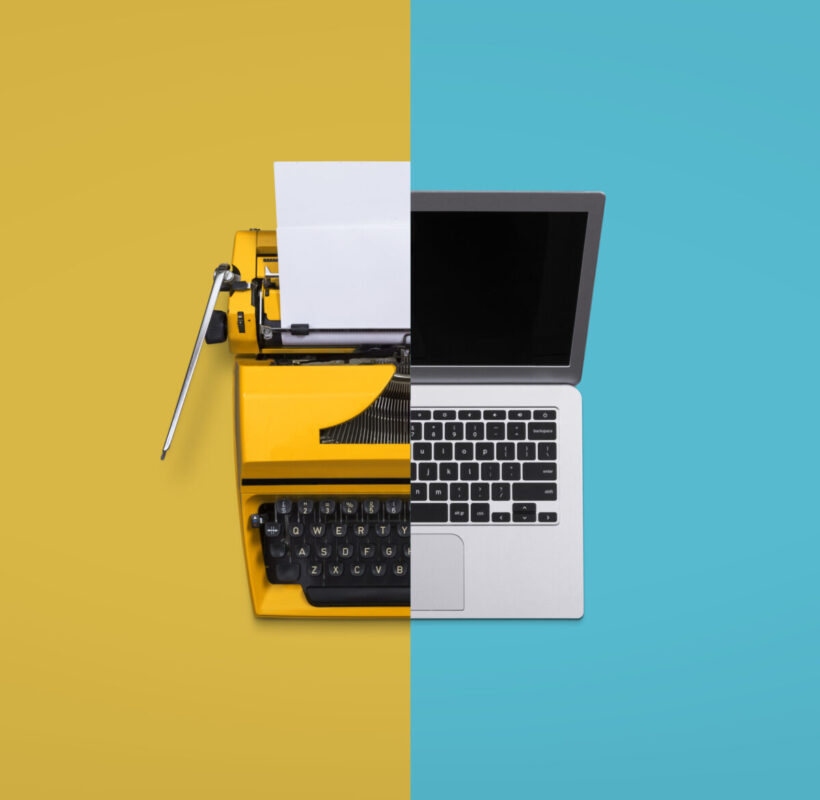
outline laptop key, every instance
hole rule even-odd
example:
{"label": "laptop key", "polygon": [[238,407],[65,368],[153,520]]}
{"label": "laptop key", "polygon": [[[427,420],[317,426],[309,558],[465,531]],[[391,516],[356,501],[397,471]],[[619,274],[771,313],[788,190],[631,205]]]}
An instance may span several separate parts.
{"label": "laptop key", "polygon": [[466,503],[454,503],[450,505],[450,522],[457,523],[465,523],[469,521],[469,505]]}
{"label": "laptop key", "polygon": [[421,503],[413,502],[411,505],[411,522],[422,523],[442,523],[448,521],[448,503]]}
{"label": "laptop key", "polygon": [[531,440],[554,440],[556,437],[556,424],[553,422],[539,422],[528,422],[528,438]]}
{"label": "laptop key", "polygon": [[471,522],[488,522],[490,519],[490,507],[488,503],[473,503],[471,506]]}
{"label": "laptop key", "polygon": [[469,499],[469,484],[461,482],[450,484],[450,499],[454,501],[465,501]]}
{"label": "laptop key", "polygon": [[536,507],[534,503],[513,503],[513,522],[534,522],[536,519]]}
{"label": "laptop key", "polygon": [[544,462],[540,463],[536,462],[534,463],[527,463],[523,464],[523,479],[526,481],[555,481],[557,474],[557,465],[553,462]]}
{"label": "laptop key", "polygon": [[518,483],[513,485],[513,500],[524,500],[535,501],[539,500],[552,501],[557,500],[557,485],[554,483]]}

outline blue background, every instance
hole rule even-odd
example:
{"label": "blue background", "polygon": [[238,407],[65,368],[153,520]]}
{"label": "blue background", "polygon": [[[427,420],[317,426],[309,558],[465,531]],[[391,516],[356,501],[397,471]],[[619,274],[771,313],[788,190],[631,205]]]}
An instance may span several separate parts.
{"label": "blue background", "polygon": [[414,189],[603,189],[608,197],[582,391],[585,403],[586,617],[580,622],[412,622],[412,788],[414,799],[511,796],[626,797],[817,797],[818,707],[818,568],[820,545],[817,504],[817,189],[816,12],[798,3],[545,3],[412,0],[412,165]]}

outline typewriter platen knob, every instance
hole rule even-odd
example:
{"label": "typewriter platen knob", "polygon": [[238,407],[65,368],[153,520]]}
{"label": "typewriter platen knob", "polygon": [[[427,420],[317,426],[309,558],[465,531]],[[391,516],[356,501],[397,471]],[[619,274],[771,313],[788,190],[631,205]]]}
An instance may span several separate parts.
{"label": "typewriter platen knob", "polygon": [[214,310],[207,328],[204,341],[208,344],[221,343],[227,341],[228,331],[227,313],[220,310]]}

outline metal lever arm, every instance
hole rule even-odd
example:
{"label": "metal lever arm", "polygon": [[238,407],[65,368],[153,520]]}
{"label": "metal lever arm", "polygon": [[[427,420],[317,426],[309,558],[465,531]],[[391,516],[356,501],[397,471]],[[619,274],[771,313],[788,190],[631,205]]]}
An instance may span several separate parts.
{"label": "metal lever arm", "polygon": [[230,264],[221,264],[214,272],[213,282],[208,299],[203,317],[189,362],[185,376],[162,451],[161,459],[164,459],[171,445],[181,413],[198,360],[199,356],[218,296],[223,287],[223,284],[232,282],[236,276]]}

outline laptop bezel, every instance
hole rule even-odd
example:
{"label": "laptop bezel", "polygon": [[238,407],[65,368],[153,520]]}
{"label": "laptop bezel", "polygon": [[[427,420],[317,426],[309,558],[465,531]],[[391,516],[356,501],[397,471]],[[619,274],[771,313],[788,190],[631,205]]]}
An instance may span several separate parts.
{"label": "laptop bezel", "polygon": [[501,365],[471,366],[455,365],[421,366],[412,365],[412,338],[411,343],[411,380],[421,383],[546,383],[575,385],[580,381],[582,374],[594,282],[602,224],[605,195],[599,192],[435,192],[413,191],[411,195],[411,212],[511,212],[586,212],[588,215],[569,364],[564,366],[543,366]]}

